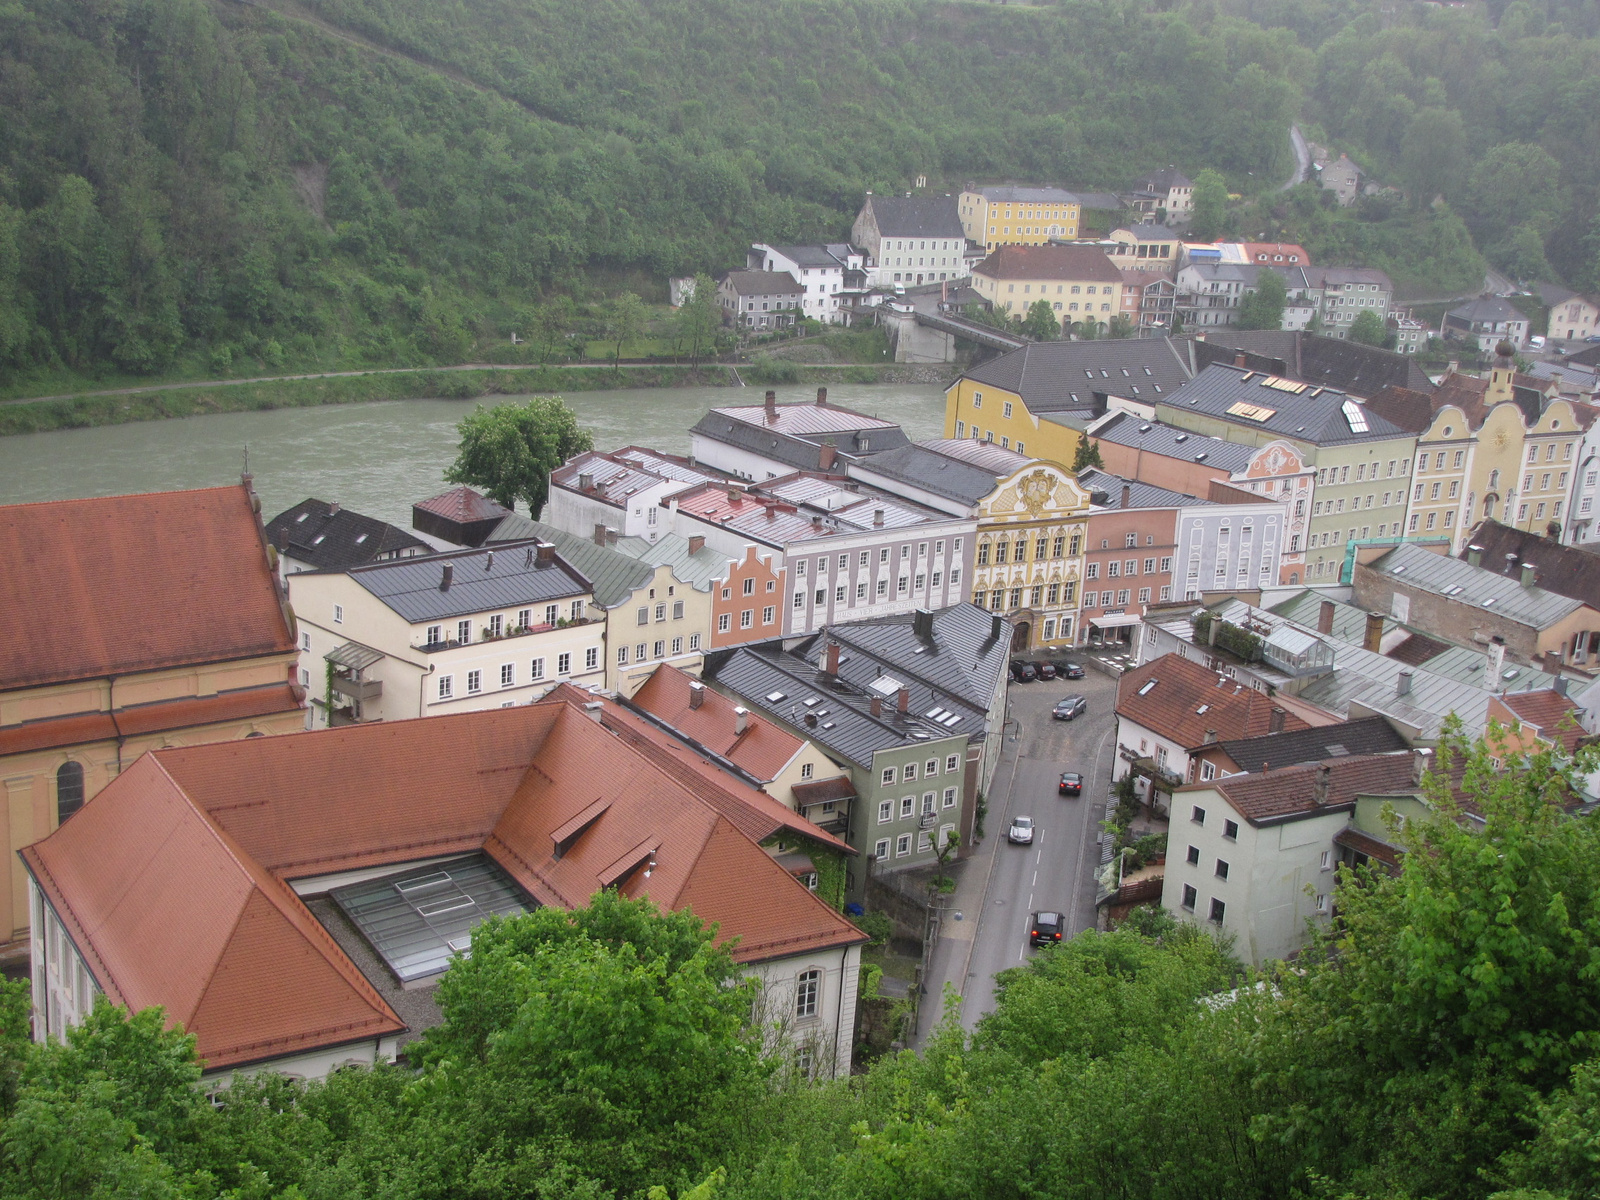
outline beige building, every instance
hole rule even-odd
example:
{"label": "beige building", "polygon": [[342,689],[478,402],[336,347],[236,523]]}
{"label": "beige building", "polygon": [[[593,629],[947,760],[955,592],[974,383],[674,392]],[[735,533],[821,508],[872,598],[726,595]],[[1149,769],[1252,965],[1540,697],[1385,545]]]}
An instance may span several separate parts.
{"label": "beige building", "polygon": [[1098,247],[1083,245],[1047,245],[1027,246],[1001,245],[973,270],[973,287],[999,311],[1009,316],[1024,316],[1035,302],[1047,300],[1057,320],[1064,326],[1090,320],[1101,328],[1122,311],[1122,273]]}
{"label": "beige building", "polygon": [[295,627],[259,517],[259,500],[246,482],[242,486],[10,506],[0,510],[0,622],[6,633],[0,653],[0,782],[5,786],[0,831],[9,848],[0,865],[0,944],[27,937],[29,926],[27,878],[15,851],[49,834],[149,750],[291,732],[304,728],[303,691],[294,685]]}
{"label": "beige building", "polygon": [[301,681],[311,692],[314,726],[390,721],[533,703],[560,682],[604,686],[606,614],[594,604],[592,583],[545,544],[530,541],[366,566],[343,572],[302,573],[289,577],[290,596],[299,620]]}
{"label": "beige building", "polygon": [[1536,292],[1548,311],[1547,330],[1549,338],[1566,340],[1585,339],[1600,331],[1600,302],[1555,285],[1539,284]]}
{"label": "beige building", "polygon": [[1043,245],[1054,239],[1077,238],[1081,219],[1082,202],[1076,194],[1055,187],[1022,187],[995,185],[969,185],[959,197],[961,223],[967,239],[991,251],[1001,245]]}
{"label": "beige building", "polygon": [[1165,226],[1146,222],[1112,231],[1106,251],[1113,263],[1120,268],[1141,271],[1175,272],[1181,264],[1183,243],[1176,233]]}

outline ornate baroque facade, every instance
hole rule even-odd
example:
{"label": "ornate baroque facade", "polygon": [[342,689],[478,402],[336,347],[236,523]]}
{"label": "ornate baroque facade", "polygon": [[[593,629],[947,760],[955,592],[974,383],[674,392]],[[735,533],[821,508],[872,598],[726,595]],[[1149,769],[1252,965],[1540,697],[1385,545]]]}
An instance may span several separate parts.
{"label": "ornate baroque facade", "polygon": [[973,571],[973,602],[980,607],[1007,614],[1015,624],[1014,645],[1018,650],[1071,644],[1080,592],[1090,495],[1063,466],[1037,460],[998,481],[996,490],[979,504],[976,554]]}

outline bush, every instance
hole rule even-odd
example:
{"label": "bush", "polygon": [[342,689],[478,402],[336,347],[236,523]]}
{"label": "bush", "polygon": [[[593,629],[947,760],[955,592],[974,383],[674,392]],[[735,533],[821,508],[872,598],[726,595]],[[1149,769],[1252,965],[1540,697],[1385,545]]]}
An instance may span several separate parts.
{"label": "bush", "polygon": [[885,945],[892,935],[893,928],[891,919],[883,912],[875,910],[865,913],[853,922],[870,937],[872,945]]}

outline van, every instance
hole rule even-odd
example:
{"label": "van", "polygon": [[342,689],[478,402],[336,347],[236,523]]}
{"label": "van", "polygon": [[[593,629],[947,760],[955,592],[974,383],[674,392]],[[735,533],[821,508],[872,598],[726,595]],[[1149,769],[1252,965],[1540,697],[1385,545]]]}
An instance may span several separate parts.
{"label": "van", "polygon": [[1541,335],[1531,335],[1528,341],[1528,347],[1532,350],[1543,350],[1547,343],[1547,339]]}

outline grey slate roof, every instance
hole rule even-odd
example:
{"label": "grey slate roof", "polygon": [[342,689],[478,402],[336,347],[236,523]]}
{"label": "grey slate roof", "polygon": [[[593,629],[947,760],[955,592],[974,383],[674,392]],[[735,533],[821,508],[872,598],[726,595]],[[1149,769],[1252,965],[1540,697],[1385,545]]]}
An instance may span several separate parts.
{"label": "grey slate roof", "polygon": [[[1172,395],[1163,397],[1159,404],[1175,413],[1200,413],[1244,428],[1261,429],[1286,438],[1319,445],[1333,445],[1378,440],[1411,435],[1378,414],[1356,405],[1368,428],[1364,432],[1356,429],[1343,406],[1357,403],[1343,391],[1306,384],[1293,384],[1304,389],[1298,393],[1273,386],[1270,381],[1278,378],[1224,364],[1212,364]],[[1272,412],[1264,421],[1229,412],[1230,407],[1241,403]]]}
{"label": "grey slate roof", "polygon": [[771,249],[803,267],[842,268],[844,264],[827,247],[820,245],[773,245]]}
{"label": "grey slate roof", "polygon": [[730,271],[724,278],[739,296],[745,296],[801,294],[802,289],[790,272],[749,271]]}
{"label": "grey slate roof", "polygon": [[[527,542],[368,565],[350,570],[350,576],[409,623],[413,623],[505,610],[582,595],[591,591],[589,581],[557,554],[551,563],[538,564],[534,543]],[[444,564],[453,566],[453,580],[448,590],[440,589]]]}
{"label": "grey slate roof", "polygon": [[1049,186],[1037,187],[1002,185],[977,185],[966,189],[982,195],[991,202],[1054,203],[1081,203],[1080,197],[1074,192]]}
{"label": "grey slate roof", "polygon": [[[915,714],[899,715],[894,696],[882,704],[882,716],[872,717],[869,697],[853,686],[826,674],[796,655],[786,653],[772,643],[757,647],[741,647],[725,658],[717,654],[707,658],[704,677],[742,697],[750,708],[765,712],[842,759],[870,771],[874,753],[968,734],[966,730],[947,730]],[[805,714],[814,712],[819,718],[815,727],[805,724]]]}
{"label": "grey slate roof", "polygon": [[1122,412],[1115,415],[1088,435],[1091,439],[1144,450],[1162,456],[1202,463],[1233,473],[1243,470],[1257,451],[1253,448]]}
{"label": "grey slate roof", "polygon": [[1195,374],[1187,342],[1165,338],[1038,342],[1003,355],[968,371],[965,377],[979,384],[990,384],[1019,394],[1032,414],[1094,407],[1093,393],[1111,394],[1151,404],[1178,389]]}
{"label": "grey slate roof", "polygon": [[1574,299],[1581,298],[1578,293],[1559,285],[1547,283],[1537,283],[1534,288],[1543,306],[1550,308]]}
{"label": "grey slate roof", "polygon": [[[1297,331],[1248,331],[1223,328],[1208,331],[1196,348],[1211,346],[1239,350],[1274,361],[1271,371],[1287,377],[1345,391],[1359,397],[1368,397],[1387,385],[1432,392],[1432,382],[1413,357],[1347,340]],[[1206,355],[1199,365],[1231,360],[1231,355]],[[1263,368],[1263,363],[1249,363],[1252,367]]]}
{"label": "grey slate roof", "polygon": [[1537,629],[1547,628],[1583,606],[1581,602],[1537,586],[1525,587],[1520,581],[1461,560],[1435,554],[1417,545],[1401,544],[1364,568],[1408,586],[1464,604],[1479,606],[1503,618]]}
{"label": "grey slate roof", "polygon": [[486,544],[538,540],[553,544],[559,556],[583,574],[591,583],[595,602],[605,608],[612,608],[625,600],[638,588],[647,584],[653,574],[653,568],[636,557],[597,544],[592,540],[519,515],[513,515],[504,519],[491,534]]}
{"label": "grey slate roof", "polygon": [[1242,769],[1252,772],[1260,771],[1264,765],[1271,769],[1347,756],[1390,753],[1406,750],[1409,745],[1382,716],[1372,716],[1339,724],[1271,734],[1261,737],[1223,741],[1220,746]]}
{"label": "grey slate roof", "polygon": [[1501,323],[1518,321],[1527,322],[1528,318],[1505,298],[1497,296],[1489,296],[1470,301],[1448,311],[1445,317],[1472,324],[1497,322]]}
{"label": "grey slate roof", "polygon": [[283,553],[316,569],[340,571],[385,557],[431,554],[432,546],[406,530],[379,520],[312,498],[308,498],[273,518],[266,526],[267,539]]}
{"label": "grey slate roof", "polygon": [[829,405],[796,404],[776,406],[777,420],[765,420],[763,407],[711,408],[692,428],[691,432],[802,470],[821,470],[821,447],[831,443],[840,455],[855,456],[907,445],[909,441],[900,426]]}
{"label": "grey slate roof", "polygon": [[920,197],[871,196],[868,200],[880,235],[890,237],[916,237],[965,238],[960,218],[958,199],[952,196]]}
{"label": "grey slate roof", "polygon": [[1076,193],[1083,208],[1114,211],[1119,210],[1123,207],[1121,199],[1114,193],[1104,192],[1085,192],[1081,191]]}
{"label": "grey slate roof", "polygon": [[[1481,547],[1481,564],[1485,569],[1520,579],[1520,563],[1530,563],[1535,567],[1536,581],[1540,587],[1600,609],[1600,556],[1578,548],[1564,545],[1539,535],[1515,529],[1491,519],[1482,522],[1473,533],[1472,546]],[[1472,552],[1469,546],[1459,557],[1465,558]],[[1513,565],[1508,568],[1508,554]]]}
{"label": "grey slate roof", "polygon": [[1125,485],[1129,488],[1128,509],[1140,509],[1170,507],[1189,507],[1209,505],[1211,501],[1171,490],[1149,483],[1129,479],[1096,469],[1090,468],[1078,473],[1078,482],[1090,491],[1106,493],[1107,497],[1102,506],[1114,509],[1122,509],[1122,491]]}
{"label": "grey slate roof", "polygon": [[919,444],[909,444],[881,453],[876,453],[862,463],[862,469],[924,489],[929,492],[966,504],[975,504],[994,491],[998,477],[993,471],[950,457]]}
{"label": "grey slate roof", "polygon": [[703,591],[727,577],[730,558],[706,545],[691,553],[688,540],[681,535],[670,533],[661,536],[654,542],[635,536],[619,538],[613,547],[617,552],[633,556],[652,566],[670,565],[679,582]]}

